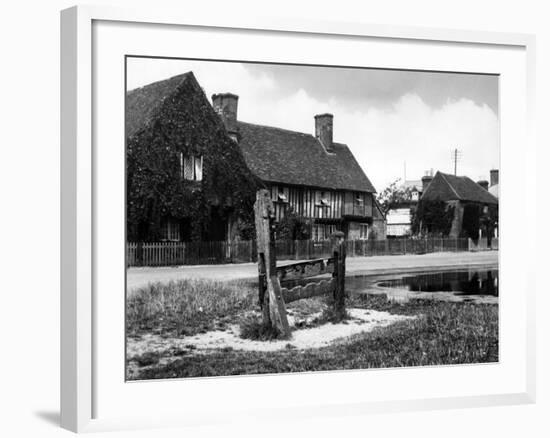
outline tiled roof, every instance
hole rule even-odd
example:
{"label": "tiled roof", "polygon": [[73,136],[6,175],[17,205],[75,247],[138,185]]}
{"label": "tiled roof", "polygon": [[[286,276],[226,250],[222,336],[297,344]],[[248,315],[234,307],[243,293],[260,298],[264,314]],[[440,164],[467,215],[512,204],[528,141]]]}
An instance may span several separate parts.
{"label": "tiled roof", "polygon": [[128,139],[142,129],[146,128],[153,121],[156,112],[163,102],[167,98],[177,91],[178,87],[182,85],[188,78],[196,81],[192,72],[188,72],[171,78],[153,83],[127,92],[126,97],[126,134]]}
{"label": "tiled roof", "polygon": [[498,199],[478,184],[466,176],[458,176],[437,172],[432,181],[422,195],[422,200],[444,200],[442,201],[457,200],[483,203],[488,204],[498,204]]}
{"label": "tiled roof", "polygon": [[[312,135],[271,127],[238,122],[240,137],[239,145],[250,169],[259,178],[268,182],[283,183],[333,189],[372,192],[376,191],[347,146],[334,142],[333,153],[327,153],[321,143]],[[193,80],[199,90],[200,87],[191,71],[168,79],[126,92],[126,133],[128,138],[149,127],[154,122],[156,114],[165,100],[175,93],[185,81]]]}
{"label": "tiled roof", "polygon": [[241,122],[238,122],[240,137],[239,144],[249,168],[261,179],[268,182],[302,185],[322,188],[368,192],[375,193],[375,189],[363,171],[346,145],[334,142],[333,153],[327,153],[321,143],[312,135],[278,128]]}

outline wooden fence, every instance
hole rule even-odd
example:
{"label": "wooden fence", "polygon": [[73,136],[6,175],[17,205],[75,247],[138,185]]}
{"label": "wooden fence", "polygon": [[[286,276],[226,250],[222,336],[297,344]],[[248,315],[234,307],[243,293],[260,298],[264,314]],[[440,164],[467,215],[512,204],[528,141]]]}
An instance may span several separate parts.
{"label": "wooden fence", "polygon": [[[166,266],[257,262],[257,250],[255,241],[226,242],[181,242],[127,243],[127,266]],[[404,239],[370,240],[347,240],[346,244],[347,257],[386,255],[413,254],[419,254],[439,252],[452,252],[489,249],[486,243],[481,241],[476,245],[468,239],[431,238],[427,239]],[[304,260],[328,257],[332,255],[332,244],[330,240],[322,241],[304,240],[300,241],[275,241],[275,249],[278,260]],[[498,239],[492,239],[492,249],[498,249]]]}

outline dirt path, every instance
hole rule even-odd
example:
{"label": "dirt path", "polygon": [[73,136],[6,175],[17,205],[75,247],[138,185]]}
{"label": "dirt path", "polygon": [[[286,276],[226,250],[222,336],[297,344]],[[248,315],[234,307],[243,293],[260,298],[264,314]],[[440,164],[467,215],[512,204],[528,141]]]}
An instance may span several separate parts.
{"label": "dirt path", "polygon": [[[496,266],[498,262],[498,251],[487,251],[481,252],[435,253],[420,255],[405,255],[362,257],[349,257],[346,261],[346,270],[348,275],[374,275],[398,272],[405,272],[425,269],[440,268],[454,268],[458,267],[490,265]],[[231,280],[253,278],[257,275],[257,267],[255,263],[247,263],[243,264],[205,265],[171,267],[149,268],[128,268],[127,279],[128,291],[145,286],[151,282],[167,282],[187,278],[197,278],[217,280]],[[282,261],[278,264],[285,264],[293,261]]]}
{"label": "dirt path", "polygon": [[[137,355],[152,351],[190,350],[186,353],[204,353],[227,348],[249,351],[274,351],[292,348],[299,349],[318,348],[327,346],[333,343],[344,342],[351,336],[372,331],[376,328],[386,327],[396,322],[415,318],[410,316],[391,314],[387,312],[352,308],[347,310],[351,318],[341,323],[327,323],[312,328],[298,329],[292,332],[292,338],[288,340],[258,341],[243,339],[239,336],[240,330],[238,324],[233,324],[223,331],[215,330],[187,337],[165,337],[154,334],[143,335],[139,339],[129,338],[127,357],[131,358]],[[289,325],[293,327],[293,318],[289,316]]]}

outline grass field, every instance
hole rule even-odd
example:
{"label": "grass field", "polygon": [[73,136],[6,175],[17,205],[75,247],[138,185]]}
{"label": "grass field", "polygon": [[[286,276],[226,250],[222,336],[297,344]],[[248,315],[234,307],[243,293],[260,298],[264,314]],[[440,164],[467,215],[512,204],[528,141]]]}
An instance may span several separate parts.
{"label": "grass field", "polygon": [[127,299],[127,335],[131,337],[150,332],[159,334],[185,336],[203,333],[218,327],[228,321],[232,320],[243,311],[254,309],[257,304],[257,289],[248,283],[241,281],[226,282],[203,280],[181,280],[164,284],[156,283],[139,289],[131,294]]}
{"label": "grass field", "polygon": [[[228,348],[211,351],[203,354],[183,354],[168,362],[159,360],[158,355],[149,361],[144,361],[145,367],[133,378],[148,379],[313,371],[475,363],[498,362],[498,306],[494,304],[480,304],[448,302],[426,299],[414,299],[405,304],[389,303],[385,295],[361,295],[350,296],[347,301],[348,307],[386,311],[392,314],[411,315],[416,317],[351,337],[344,342],[325,347],[300,350],[288,349],[268,352],[239,350]],[[253,286],[242,282],[224,283],[209,281],[186,281],[162,286],[158,285],[143,289],[128,299],[127,327],[129,336],[137,337],[149,332],[171,336],[184,336],[215,329],[223,329],[224,324],[237,322],[242,314],[257,307],[256,290]],[[297,306],[319,308],[315,305],[308,306],[308,299]]]}

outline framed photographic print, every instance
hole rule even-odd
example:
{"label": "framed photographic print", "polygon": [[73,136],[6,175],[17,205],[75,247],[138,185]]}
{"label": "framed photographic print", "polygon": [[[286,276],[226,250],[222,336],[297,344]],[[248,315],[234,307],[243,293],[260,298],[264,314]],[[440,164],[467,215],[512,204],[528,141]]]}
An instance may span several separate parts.
{"label": "framed photographic print", "polygon": [[518,225],[535,220],[532,196],[534,147],[531,130],[532,117],[534,40],[532,36],[368,25],[235,18],[76,6],[62,12],[62,427],[77,431],[212,423],[281,415],[298,417],[533,402],[534,398],[534,323],[532,275],[527,258],[530,242],[518,238]]}

